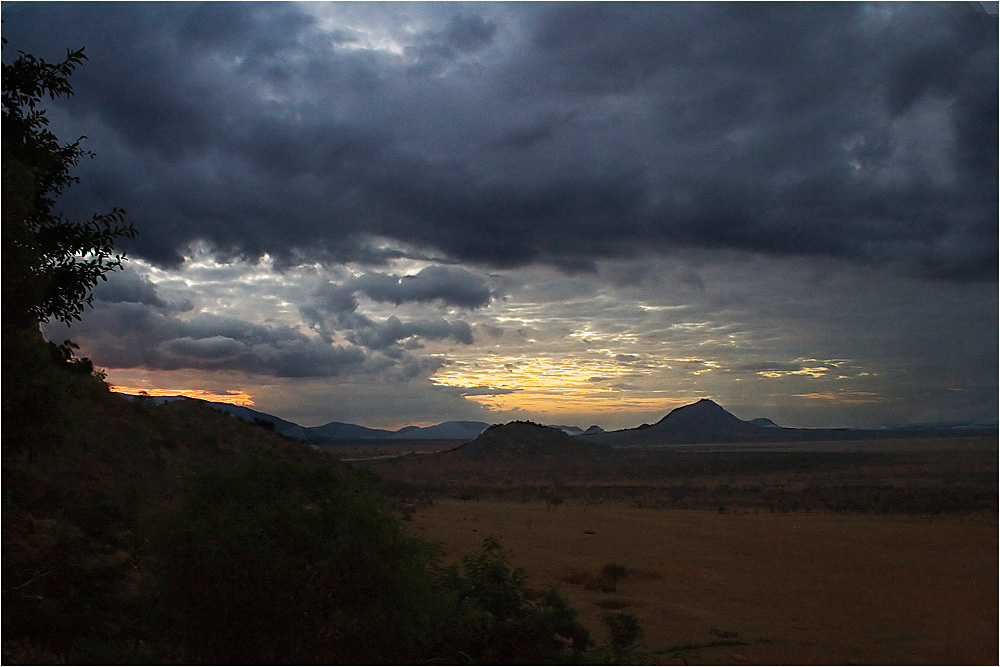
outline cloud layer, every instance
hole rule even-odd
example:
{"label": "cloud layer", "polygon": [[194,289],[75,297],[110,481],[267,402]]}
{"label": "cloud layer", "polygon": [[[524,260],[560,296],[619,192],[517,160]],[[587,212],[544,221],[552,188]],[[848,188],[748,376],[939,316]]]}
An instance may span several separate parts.
{"label": "cloud layer", "polygon": [[72,78],[76,96],[49,105],[52,129],[66,140],[82,135],[98,158],[80,165],[81,182],[60,199],[72,217],[123,206],[141,233],[127,248],[133,263],[96,292],[95,309],[68,333],[115,382],[245,392],[263,409],[313,425],[334,419],[398,427],[406,422],[519,417],[613,427],[654,421],[681,402],[712,396],[744,417],[768,416],[788,425],[839,425],[990,416],[997,401],[998,139],[997,19],[976,3],[238,3],[12,3],[4,7],[5,60],[18,48],[53,61],[83,45],[90,60]]}
{"label": "cloud layer", "polygon": [[995,280],[997,269],[997,22],[971,3],[753,5],[720,3],[412,5],[208,3],[67,4],[27,3],[6,9],[4,31],[12,45],[55,58],[63,47],[86,45],[90,61],[73,80],[78,95],[58,120],[70,134],[86,133],[101,159],[90,165],[73,201],[88,213],[97,201],[126,207],[142,231],[133,253],[166,264],[179,262],[190,242],[204,239],[223,252],[291,258],[307,255],[370,261],[424,252],[506,268],[543,261],[578,270],[604,258],[699,248],[838,257],[865,264],[893,262],[910,274],[950,280]]}

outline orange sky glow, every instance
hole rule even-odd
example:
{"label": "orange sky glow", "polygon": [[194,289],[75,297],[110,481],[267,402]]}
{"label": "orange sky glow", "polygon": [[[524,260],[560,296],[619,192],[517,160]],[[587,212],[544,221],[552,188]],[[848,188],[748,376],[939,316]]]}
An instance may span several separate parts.
{"label": "orange sky glow", "polygon": [[169,396],[181,396],[215,402],[225,403],[242,406],[250,406],[254,404],[252,397],[247,393],[242,391],[229,391],[225,393],[215,393],[203,390],[175,389],[148,389],[119,386],[110,386],[111,391],[128,395]]}

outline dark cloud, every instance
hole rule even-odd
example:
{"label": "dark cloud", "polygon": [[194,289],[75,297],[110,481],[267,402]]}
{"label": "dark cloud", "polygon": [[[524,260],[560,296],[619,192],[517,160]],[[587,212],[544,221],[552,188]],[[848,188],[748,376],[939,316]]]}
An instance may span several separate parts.
{"label": "dark cloud", "polygon": [[[179,262],[188,244],[202,238],[222,253],[376,261],[399,255],[444,253],[452,259],[507,267],[542,261],[573,270],[593,269],[593,260],[697,248],[777,255],[829,256],[866,264],[893,263],[913,275],[946,280],[995,280],[997,273],[997,23],[966,3],[804,3],[800,4],[684,3],[514,4],[327,7],[329,22],[304,5],[280,3],[23,3],[5,7],[4,33],[11,45],[55,60],[65,48],[85,45],[91,59],[74,78],[77,98],[57,105],[53,121],[67,138],[86,133],[99,159],[80,168],[83,182],[66,196],[66,204],[86,217],[97,207],[124,206],[141,231],[132,252],[160,263]],[[418,285],[382,285],[371,275],[373,293],[418,291]],[[481,292],[459,296],[463,308],[482,304]],[[371,49],[375,33],[394,48]]]}
{"label": "dark cloud", "polygon": [[98,283],[93,292],[94,299],[99,303],[137,303],[155,307],[160,309],[178,311],[189,311],[194,307],[188,300],[180,303],[168,302],[160,297],[154,284],[146,277],[139,274],[126,264],[123,270],[114,274],[111,279]]}
{"label": "dark cloud", "polygon": [[425,319],[403,322],[394,316],[390,316],[383,322],[375,322],[365,316],[355,316],[351,330],[348,336],[349,340],[370,349],[383,351],[390,350],[400,341],[415,337],[436,340],[451,338],[462,344],[471,345],[474,341],[470,325],[466,322],[460,320],[448,322],[442,318],[432,319]]}
{"label": "dark cloud", "polygon": [[443,318],[421,318],[404,322],[393,315],[382,321],[377,321],[358,311],[357,293],[363,294],[374,301],[396,304],[438,301],[444,304],[472,309],[488,305],[493,297],[484,278],[459,267],[429,266],[414,275],[401,277],[377,272],[368,272],[339,283],[325,283],[313,292],[308,303],[302,304],[299,309],[307,324],[329,337],[342,335],[355,344],[399,359],[406,353],[397,344],[406,340],[408,349],[419,349],[421,345],[417,339],[440,340],[449,338],[465,345],[474,344],[474,338],[471,325],[463,320],[448,321]]}
{"label": "dark cloud", "polygon": [[416,61],[413,71],[423,74],[440,73],[445,66],[465,55],[475,53],[489,46],[496,33],[496,24],[474,14],[453,14],[442,30],[430,30],[419,35],[417,46],[406,47],[405,52]]}
{"label": "dark cloud", "polygon": [[460,267],[430,266],[413,275],[400,277],[374,272],[365,273],[346,284],[347,289],[353,289],[376,301],[392,303],[399,305],[405,302],[422,302],[438,300],[446,304],[472,309],[488,305],[492,296],[484,278]]}
{"label": "dark cloud", "polygon": [[[451,339],[466,346],[475,342],[471,325],[463,320],[448,321],[440,317],[403,321],[393,315],[380,322],[358,312],[354,291],[375,291],[371,284],[349,281],[349,286],[326,284],[313,293],[311,302],[300,307],[303,317],[317,332],[310,336],[288,325],[252,323],[237,317],[223,317],[202,312],[189,317],[178,316],[194,309],[188,301],[178,304],[162,298],[153,282],[129,269],[95,291],[95,309],[68,333],[87,348],[87,353],[99,365],[117,368],[143,368],[151,370],[236,370],[258,375],[286,378],[329,377],[394,373],[406,378],[430,376],[445,361],[413,354],[423,346],[421,341]],[[417,274],[413,283],[382,274],[363,274],[390,280],[381,287],[390,290],[376,299],[397,302],[439,299],[469,303],[490,297],[476,292],[485,282],[463,269],[431,267]]]}
{"label": "dark cloud", "polygon": [[259,375],[292,378],[341,376],[360,372],[368,357],[360,348],[347,345],[332,345],[326,340],[307,336],[290,327],[278,325],[259,325],[236,319],[200,314],[185,320],[135,301],[99,305],[85,320],[72,328],[72,338],[86,346],[88,353],[99,365],[117,368],[144,368],[154,370],[196,369],[203,370],[236,370]]}

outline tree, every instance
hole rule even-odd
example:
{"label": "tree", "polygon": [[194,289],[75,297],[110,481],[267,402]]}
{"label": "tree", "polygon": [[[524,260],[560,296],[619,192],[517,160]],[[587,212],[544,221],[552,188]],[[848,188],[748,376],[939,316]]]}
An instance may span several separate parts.
{"label": "tree", "polygon": [[117,208],[106,214],[94,214],[89,221],[73,222],[54,210],[57,198],[71,185],[80,181],[70,173],[83,157],[94,157],[80,146],[84,137],[63,145],[48,128],[49,121],[40,105],[43,99],[74,95],[68,77],[86,58],[83,49],[68,52],[62,63],[50,63],[20,51],[14,61],[2,66],[2,194],[3,269],[2,304],[5,324],[26,328],[54,319],[67,323],[79,319],[86,305],[92,305],[92,288],[110,272],[121,267],[126,255],[115,251],[114,244],[120,238],[133,238],[136,232],[133,226],[124,222],[125,211]]}
{"label": "tree", "polygon": [[439,659],[467,664],[578,664],[585,661],[592,644],[588,631],[580,624],[578,615],[556,589],[529,591],[525,586],[527,574],[520,568],[512,569],[500,544],[494,537],[483,540],[481,552],[463,558],[464,577],[454,568],[442,571],[444,594],[454,596],[452,615],[442,626],[443,643]]}
{"label": "tree", "polygon": [[260,458],[245,458],[201,470],[188,481],[179,510],[167,520],[154,548],[166,627],[186,653],[186,661],[211,664],[415,664],[423,661],[420,647],[434,635],[434,582],[428,573],[435,549],[406,533],[387,502],[378,495],[375,476],[326,461],[308,463]]}

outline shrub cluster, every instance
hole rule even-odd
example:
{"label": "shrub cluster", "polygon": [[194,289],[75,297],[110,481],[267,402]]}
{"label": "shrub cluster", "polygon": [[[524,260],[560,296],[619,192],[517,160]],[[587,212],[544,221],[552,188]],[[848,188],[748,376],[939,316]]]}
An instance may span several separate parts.
{"label": "shrub cluster", "polygon": [[488,538],[479,554],[465,558],[462,569],[439,567],[433,548],[406,533],[385,502],[373,492],[375,479],[327,465],[253,459],[200,472],[189,484],[180,511],[169,520],[158,539],[157,553],[161,578],[161,626],[186,660],[224,664],[396,664],[403,663],[548,664],[581,661],[592,646],[588,632],[578,623],[577,614],[555,590],[532,594],[524,589],[524,571],[510,568],[499,542]]}

